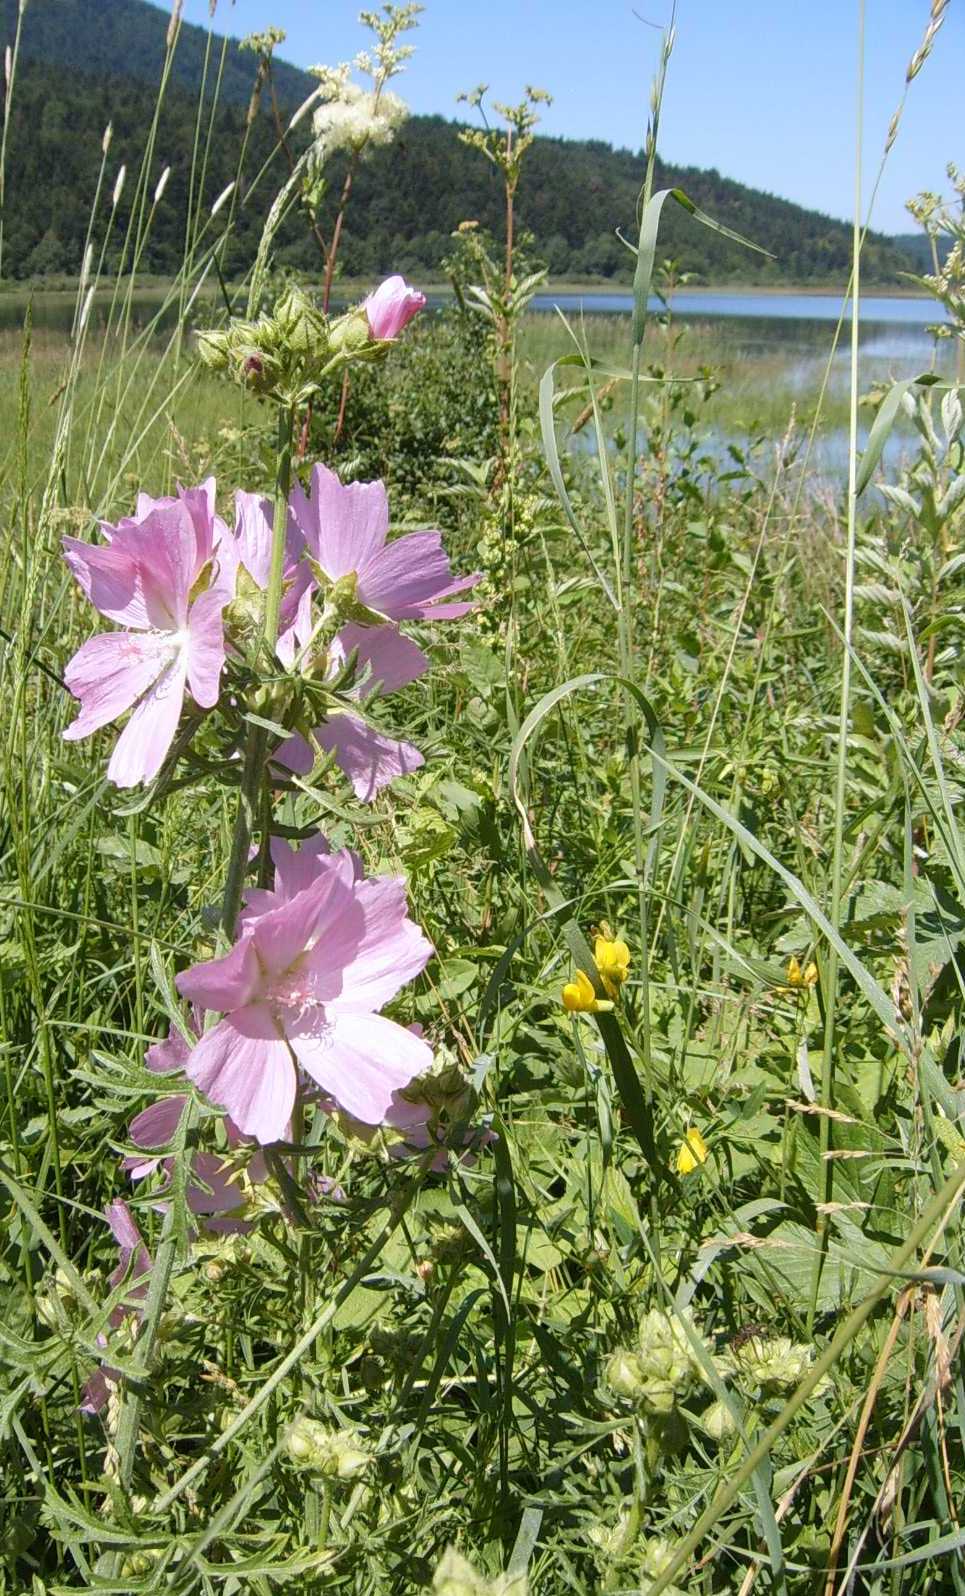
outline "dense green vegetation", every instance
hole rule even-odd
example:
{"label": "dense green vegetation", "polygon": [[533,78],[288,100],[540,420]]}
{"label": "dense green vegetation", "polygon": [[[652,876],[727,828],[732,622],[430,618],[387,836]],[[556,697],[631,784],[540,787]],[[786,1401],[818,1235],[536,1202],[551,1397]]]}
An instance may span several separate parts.
{"label": "dense green vegetation", "polygon": [[[220,289],[195,243],[145,305],[126,276],[101,280],[96,316],[80,293],[69,336],[25,326],[0,338],[0,949],[0,1596],[318,1596],[758,1596],[964,1596],[965,1388],[960,1353],[965,1302],[965,878],[962,623],[965,618],[965,414],[946,372],[907,388],[905,466],[883,464],[898,392],[865,396],[872,433],[847,494],[818,476],[810,425],[841,420],[841,393],[783,380],[773,351],[737,360],[725,337],[646,313],[652,282],[641,283],[635,313],[576,329],[527,314],[527,287],[509,241],[462,235],[453,304],[378,336],[370,308],[329,315],[284,269],[298,247],[296,217],[252,282]],[[426,961],[383,1005],[434,1053],[423,1144],[351,1118],[302,1074],[292,1118],[257,1148],[226,1126],[219,1081],[189,1074],[204,1044],[176,978],[240,940],[247,1040],[261,1040],[248,1001],[270,967],[275,1030],[386,980],[402,951],[374,937],[347,993],[330,982],[359,929],[355,875],[399,877]],[[264,755],[315,707],[324,727],[345,710],[353,657],[330,670],[334,629],[375,623],[359,570],[329,571],[320,543],[329,518],[364,569],[373,531],[357,488],[319,520],[309,638],[293,659],[272,646],[294,546],[284,500],[321,463],[348,484],[385,480],[393,538],[439,526],[455,572],[480,572],[471,613],[400,620],[429,667],[392,696],[350,701],[385,734],[414,740],[425,760],[367,802],[327,757],[291,782]],[[114,693],[130,662],[189,646],[196,613],[229,578],[228,651],[212,704],[189,693],[157,779],[118,787],[105,772],[130,700],[78,742],[63,737],[85,691]],[[321,830],[345,856],[323,963],[314,962],[318,903],[296,893],[302,936],[271,914],[257,950],[226,905],[269,883],[268,836],[311,847]],[[203,551],[204,504],[155,506],[140,565],[102,527],[211,474],[225,530]],[[271,574],[228,559],[238,489],[276,497]],[[147,260],[167,213],[151,209],[152,173],[126,239],[124,261]],[[953,255],[940,285],[952,346],[965,350],[961,271]],[[758,450],[710,439],[728,415],[761,432]],[[93,563],[101,621],[63,560]],[[244,254],[256,237],[222,210],[219,235]],[[116,1243],[122,1197],[148,1251]],[[95,636],[103,663],[78,680],[75,651]],[[181,1055],[161,1074],[150,1044],[181,1035]],[[140,1116],[171,1110],[178,1124],[151,1138]],[[165,611],[172,572],[186,610]],[[523,168],[520,209],[544,144]]]}
{"label": "dense green vegetation", "polygon": [[[106,199],[122,162],[133,172],[143,154],[148,128],[144,115],[145,86],[158,83],[169,16],[141,0],[49,0],[29,6],[24,19],[21,77],[11,113],[3,275],[19,277],[79,271],[101,156],[101,138],[109,120],[114,131],[100,225],[106,220]],[[341,259],[347,273],[366,276],[394,270],[439,274],[454,228],[468,218],[497,231],[503,221],[497,176],[458,139],[458,124],[439,117],[413,117],[399,140],[368,162],[358,176]],[[704,169],[674,167],[660,160],[655,178],[660,187],[679,185],[703,208],[774,255],[770,261],[698,227],[682,212],[668,211],[661,247],[701,281],[844,284],[849,270],[848,226]],[[234,177],[257,61],[251,55],[185,26],[158,125],[152,184],[168,164],[172,173],[140,264],[144,271],[173,272],[182,258],[195,136],[200,126],[205,178],[195,202],[203,212]],[[633,261],[615,231],[631,234],[643,171],[642,155],[599,142],[540,138],[533,147],[518,213],[553,275],[629,280]],[[250,263],[273,190],[263,181],[240,210],[235,238],[223,266],[238,273]],[[865,245],[865,282],[889,285],[914,266],[902,250],[876,234]],[[248,141],[243,182],[259,171],[275,142],[267,92]],[[294,221],[282,237],[279,260],[305,271],[318,270],[319,255],[304,226]],[[316,80],[279,62],[273,66],[279,104],[290,111],[311,92]],[[125,224],[134,190],[131,182],[119,205],[115,233]],[[5,0],[6,38],[12,39],[18,0]],[[311,126],[308,120],[291,138],[292,151],[300,150]],[[203,74],[207,93],[199,124],[197,87]],[[341,170],[336,162],[329,191],[339,193]]]}

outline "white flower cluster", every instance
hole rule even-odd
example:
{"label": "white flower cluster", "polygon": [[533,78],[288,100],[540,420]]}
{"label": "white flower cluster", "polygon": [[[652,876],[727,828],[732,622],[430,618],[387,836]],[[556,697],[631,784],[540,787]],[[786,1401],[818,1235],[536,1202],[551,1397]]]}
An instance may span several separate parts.
{"label": "white flower cluster", "polygon": [[340,149],[359,152],[390,143],[409,113],[405,104],[399,97],[383,88],[379,93],[365,89],[350,80],[348,66],[335,68],[316,67],[313,72],[320,79],[325,97],[314,112],[313,125],[318,155],[326,159]]}

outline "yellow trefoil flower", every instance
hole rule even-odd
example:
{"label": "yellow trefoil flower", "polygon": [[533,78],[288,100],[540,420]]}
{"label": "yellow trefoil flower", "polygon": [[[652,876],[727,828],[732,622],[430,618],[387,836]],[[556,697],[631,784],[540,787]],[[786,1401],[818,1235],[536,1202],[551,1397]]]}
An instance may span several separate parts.
{"label": "yellow trefoil flower", "polygon": [[604,920],[598,928],[594,946],[594,959],[605,989],[611,999],[618,998],[620,988],[628,976],[630,952],[626,942],[614,937],[608,924]]}
{"label": "yellow trefoil flower", "polygon": [[677,1172],[683,1175],[693,1172],[699,1164],[703,1164],[709,1155],[707,1145],[699,1129],[692,1127],[686,1131],[685,1137],[678,1150],[675,1162]]}
{"label": "yellow trefoil flower", "polygon": [[573,980],[564,986],[562,992],[562,1001],[565,1008],[572,1013],[591,1013],[608,1011],[613,1007],[612,1003],[597,998],[593,984],[584,970],[578,969]]}
{"label": "yellow trefoil flower", "polygon": [[788,987],[795,990],[812,988],[818,983],[818,969],[815,962],[811,961],[802,969],[799,961],[793,954],[788,961],[787,968],[787,981]]}

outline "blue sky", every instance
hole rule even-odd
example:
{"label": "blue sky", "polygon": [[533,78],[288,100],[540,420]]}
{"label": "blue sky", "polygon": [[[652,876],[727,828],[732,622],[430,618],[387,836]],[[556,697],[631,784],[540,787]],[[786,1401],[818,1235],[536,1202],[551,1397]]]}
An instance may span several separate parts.
{"label": "blue sky", "polygon": [[[853,191],[858,0],[679,0],[677,44],[671,61],[660,142],[661,154],[674,162],[716,168],[725,175],[834,215],[850,216]],[[414,111],[456,116],[456,93],[487,81],[497,99],[516,100],[527,82],[547,88],[555,97],[541,124],[552,135],[598,138],[635,149],[641,146],[660,34],[640,18],[663,24],[669,16],[669,0],[429,0],[414,39],[418,50],[397,87]],[[922,188],[944,189],[947,160],[965,161],[959,134],[965,70],[965,7],[952,4],[930,60],[912,85],[899,137],[886,169],[872,224],[886,231],[910,230],[903,201]],[[363,43],[356,0],[217,0],[214,28],[238,37],[274,22],[288,33],[281,54],[301,66],[349,59]],[[927,22],[928,0],[866,0],[865,103],[865,168],[869,181],[877,167],[891,115],[901,96],[906,68]],[[185,19],[208,25],[209,0],[185,0]]]}

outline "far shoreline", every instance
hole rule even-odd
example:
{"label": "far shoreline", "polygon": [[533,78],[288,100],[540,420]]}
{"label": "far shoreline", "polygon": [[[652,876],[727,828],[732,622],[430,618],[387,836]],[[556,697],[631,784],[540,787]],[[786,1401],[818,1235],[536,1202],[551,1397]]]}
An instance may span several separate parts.
{"label": "far shoreline", "polygon": [[[763,295],[779,297],[845,298],[848,284],[780,283],[757,283],[743,281],[685,285],[675,288],[672,297],[675,302],[709,294],[749,297]],[[46,299],[76,297],[77,281],[62,279],[0,280],[0,302],[41,296]],[[562,279],[550,279],[537,291],[541,294],[577,295],[581,294],[625,299],[632,294],[632,282],[617,283],[610,279]],[[865,284],[861,298],[880,298],[928,299],[928,294],[909,284]],[[343,279],[336,284],[335,293],[339,300],[351,300],[364,297],[375,285],[375,279]],[[450,280],[410,273],[410,280],[436,297],[455,298]],[[173,287],[173,279],[145,275],[134,280],[133,292],[163,294]],[[98,297],[114,293],[117,286],[116,279],[109,279],[94,292]],[[242,284],[229,285],[232,291],[241,291]],[[123,281],[125,289],[130,287],[129,278]]]}

